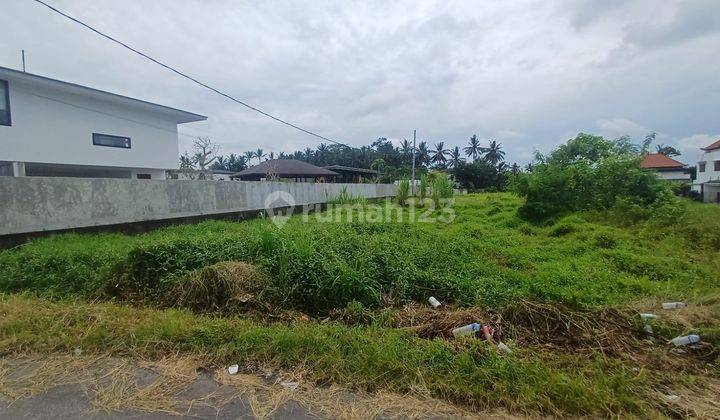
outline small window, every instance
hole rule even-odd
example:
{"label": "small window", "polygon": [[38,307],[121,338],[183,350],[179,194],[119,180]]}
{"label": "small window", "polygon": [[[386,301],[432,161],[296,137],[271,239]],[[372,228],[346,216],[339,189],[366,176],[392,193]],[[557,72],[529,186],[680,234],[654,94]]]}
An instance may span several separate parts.
{"label": "small window", "polygon": [[716,161],[714,161],[714,171],[720,171],[720,160]]}
{"label": "small window", "polygon": [[93,145],[100,146],[113,147],[131,149],[131,138],[127,137],[116,136],[103,134],[93,133]]}
{"label": "small window", "polygon": [[10,104],[9,95],[9,89],[8,82],[0,79],[0,125],[10,126],[11,124]]}
{"label": "small window", "polygon": [[699,166],[698,171],[701,172],[705,172],[706,168],[706,162],[699,162]]}
{"label": "small window", "polygon": [[140,173],[136,174],[137,179],[151,179],[151,174],[145,174]]}

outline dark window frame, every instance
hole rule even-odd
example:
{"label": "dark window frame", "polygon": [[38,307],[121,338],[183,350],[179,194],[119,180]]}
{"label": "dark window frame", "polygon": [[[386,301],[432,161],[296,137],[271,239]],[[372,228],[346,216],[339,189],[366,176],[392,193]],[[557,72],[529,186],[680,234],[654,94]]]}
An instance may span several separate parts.
{"label": "dark window frame", "polygon": [[699,162],[698,167],[698,172],[705,172],[706,170],[706,163],[708,162]]}
{"label": "dark window frame", "polygon": [[[132,149],[132,141],[130,137],[122,136],[111,135],[99,133],[92,133],[93,144],[94,146],[109,147],[119,148],[126,149]],[[116,139],[120,139],[127,142],[127,146],[121,145],[115,145],[99,144],[97,138],[99,136],[106,137]]]}
{"label": "dark window frame", "polygon": [[716,160],[715,162],[714,160],[714,171],[720,171],[720,160]]}
{"label": "dark window frame", "polygon": [[7,106],[6,113],[7,121],[4,121],[4,119],[0,118],[0,126],[12,126],[11,110],[10,99],[10,93],[9,82],[5,80],[0,80],[0,85],[3,85],[5,88],[5,94],[6,108]]}

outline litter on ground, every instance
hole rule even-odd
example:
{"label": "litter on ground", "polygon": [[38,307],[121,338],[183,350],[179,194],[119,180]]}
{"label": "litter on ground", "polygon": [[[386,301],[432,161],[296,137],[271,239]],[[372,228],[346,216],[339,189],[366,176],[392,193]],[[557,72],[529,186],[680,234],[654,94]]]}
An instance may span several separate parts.
{"label": "litter on ground", "polygon": [[238,373],[239,369],[239,366],[236,364],[228,367],[228,372],[230,375],[234,375]]}
{"label": "litter on ground", "polygon": [[676,346],[683,346],[700,342],[700,338],[699,335],[691,334],[692,335],[683,336],[679,336],[675,338],[674,338],[670,341]]}
{"label": "litter on ground", "polygon": [[688,305],[684,302],[666,302],[662,303],[662,308],[665,309],[677,309],[686,307]]}
{"label": "litter on ground", "polygon": [[435,308],[437,308],[442,305],[441,304],[435,297],[431,296],[428,300],[432,307]]}

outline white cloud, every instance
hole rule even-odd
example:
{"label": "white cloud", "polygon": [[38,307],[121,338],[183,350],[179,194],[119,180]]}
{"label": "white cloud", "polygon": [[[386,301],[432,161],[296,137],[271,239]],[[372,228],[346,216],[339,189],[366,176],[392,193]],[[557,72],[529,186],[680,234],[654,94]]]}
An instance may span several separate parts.
{"label": "white cloud", "polygon": [[614,118],[612,119],[601,119],[596,122],[596,124],[601,134],[613,138],[625,135],[635,138],[643,137],[654,130],[625,118]]}
{"label": "white cloud", "polygon": [[720,139],[720,134],[711,135],[705,134],[696,134],[679,139],[678,144],[678,148],[685,160],[685,162],[692,165],[698,161],[700,156],[703,152],[701,148],[706,147],[711,144]]}

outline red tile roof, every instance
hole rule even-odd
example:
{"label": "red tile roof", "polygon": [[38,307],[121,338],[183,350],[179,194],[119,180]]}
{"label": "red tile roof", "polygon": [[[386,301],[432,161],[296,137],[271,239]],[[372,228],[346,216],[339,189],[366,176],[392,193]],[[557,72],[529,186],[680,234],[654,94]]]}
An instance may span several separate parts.
{"label": "red tile roof", "polygon": [[681,162],[680,162],[662,154],[655,153],[646,155],[641,163],[641,168],[646,169],[671,168],[675,168],[682,169],[685,165]]}
{"label": "red tile roof", "polygon": [[717,141],[708,146],[704,148],[701,149],[707,151],[712,151],[718,149],[720,149],[720,140],[717,140]]}

